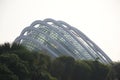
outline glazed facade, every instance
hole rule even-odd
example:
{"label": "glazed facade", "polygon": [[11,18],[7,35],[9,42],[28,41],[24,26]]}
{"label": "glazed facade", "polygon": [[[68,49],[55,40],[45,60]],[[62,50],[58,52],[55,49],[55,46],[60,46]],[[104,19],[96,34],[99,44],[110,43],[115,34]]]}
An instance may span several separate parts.
{"label": "glazed facade", "polygon": [[30,50],[33,50],[38,51],[43,50],[47,52],[50,56],[54,57],[58,57],[63,55],[70,56],[74,57],[75,59],[88,60],[93,60],[97,59],[101,62],[104,63],[108,63],[112,62],[110,58],[92,41],[85,35],[80,31],[74,27],[73,27],[66,23],[62,21],[58,21],[51,19],[46,19],[42,21],[40,20],[34,21],[31,25],[27,27],[21,32],[20,36],[15,39],[15,42],[18,43],[22,44]]}

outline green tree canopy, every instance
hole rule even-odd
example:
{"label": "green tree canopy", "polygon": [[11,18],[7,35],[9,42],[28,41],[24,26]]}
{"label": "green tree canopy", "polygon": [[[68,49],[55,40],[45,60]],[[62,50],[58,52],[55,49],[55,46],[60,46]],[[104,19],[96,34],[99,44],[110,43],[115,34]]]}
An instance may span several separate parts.
{"label": "green tree canopy", "polygon": [[114,70],[114,74],[115,78],[118,78],[116,79],[120,80],[120,62],[114,62],[112,66],[113,70]]}
{"label": "green tree canopy", "polygon": [[51,76],[51,75],[48,71],[48,66],[49,66],[51,61],[49,56],[43,54],[42,51],[38,52],[31,52],[21,45],[13,43],[13,44],[6,43],[2,45],[0,45],[0,80],[56,80],[55,78]]}
{"label": "green tree canopy", "polygon": [[[44,55],[47,54],[43,51],[36,52],[27,50],[26,48],[18,44],[13,43],[13,44],[6,43],[2,45],[0,45],[0,80],[110,80],[112,79],[108,78],[111,71],[109,65],[101,63],[96,60],[97,61],[83,60],[76,60],[73,58],[68,56],[64,56],[58,57],[54,59],[51,59],[48,55]],[[114,69],[114,70],[116,74],[115,74],[118,79],[120,79],[119,75],[120,71],[119,63],[117,63],[112,66],[112,69]]]}

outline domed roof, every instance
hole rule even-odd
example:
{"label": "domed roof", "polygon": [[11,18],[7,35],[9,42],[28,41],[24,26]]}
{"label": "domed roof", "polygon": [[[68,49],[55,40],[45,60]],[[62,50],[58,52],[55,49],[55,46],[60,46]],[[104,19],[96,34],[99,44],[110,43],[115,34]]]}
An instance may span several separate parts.
{"label": "domed roof", "polygon": [[70,56],[76,59],[87,60],[94,60],[98,59],[100,62],[105,63],[110,63],[111,61],[111,60],[98,46],[85,35],[80,31],[74,27],[73,27],[66,23],[62,21],[58,21],[51,19],[46,19],[44,20],[38,20],[34,21],[31,25],[25,28],[24,28],[19,37],[16,38],[14,42],[22,44],[28,48],[29,50],[33,50],[38,51],[43,50],[47,52],[50,56],[54,57],[58,57],[63,55]]}

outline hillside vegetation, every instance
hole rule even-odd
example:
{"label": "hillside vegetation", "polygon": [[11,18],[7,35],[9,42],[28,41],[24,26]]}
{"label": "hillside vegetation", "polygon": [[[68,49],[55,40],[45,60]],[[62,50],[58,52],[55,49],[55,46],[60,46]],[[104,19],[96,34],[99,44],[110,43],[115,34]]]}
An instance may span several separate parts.
{"label": "hillside vegetation", "polygon": [[18,44],[13,43],[13,44],[6,43],[0,45],[0,80],[112,80],[116,79],[120,80],[120,62],[116,62],[109,64],[105,64],[101,63],[96,60],[95,61],[89,60],[75,60],[74,58],[67,56],[63,56],[53,59],[51,59],[48,55],[44,55],[47,54],[43,51],[36,52],[34,51],[32,52],[28,50],[24,47]]}

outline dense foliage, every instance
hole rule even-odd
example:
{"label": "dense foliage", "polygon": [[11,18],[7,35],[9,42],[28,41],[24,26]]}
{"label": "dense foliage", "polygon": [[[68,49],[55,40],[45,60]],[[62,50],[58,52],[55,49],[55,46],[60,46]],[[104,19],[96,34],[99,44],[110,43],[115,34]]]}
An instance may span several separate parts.
{"label": "dense foliage", "polygon": [[0,45],[0,80],[57,80],[53,77],[52,77],[48,71],[48,67],[49,67],[51,61],[49,56],[41,54],[42,53],[32,52],[31,52],[26,49],[22,46],[18,44],[15,44],[15,43],[11,45],[12,44],[6,43],[4,45]]}
{"label": "dense foliage", "polygon": [[120,80],[120,62],[114,62],[112,67],[115,78],[117,78],[117,80]]}
{"label": "dense foliage", "polygon": [[75,60],[74,58],[67,56],[62,56],[55,59],[51,59],[48,55],[45,55],[45,53],[41,51],[39,52],[31,52],[27,50],[27,49],[22,46],[18,44],[12,44],[6,43],[2,45],[0,45],[0,80],[113,80],[115,75],[115,78],[119,78],[119,80],[120,80],[120,63],[116,63],[110,66],[111,65],[103,64],[101,63],[96,60],[96,61],[79,60]]}

